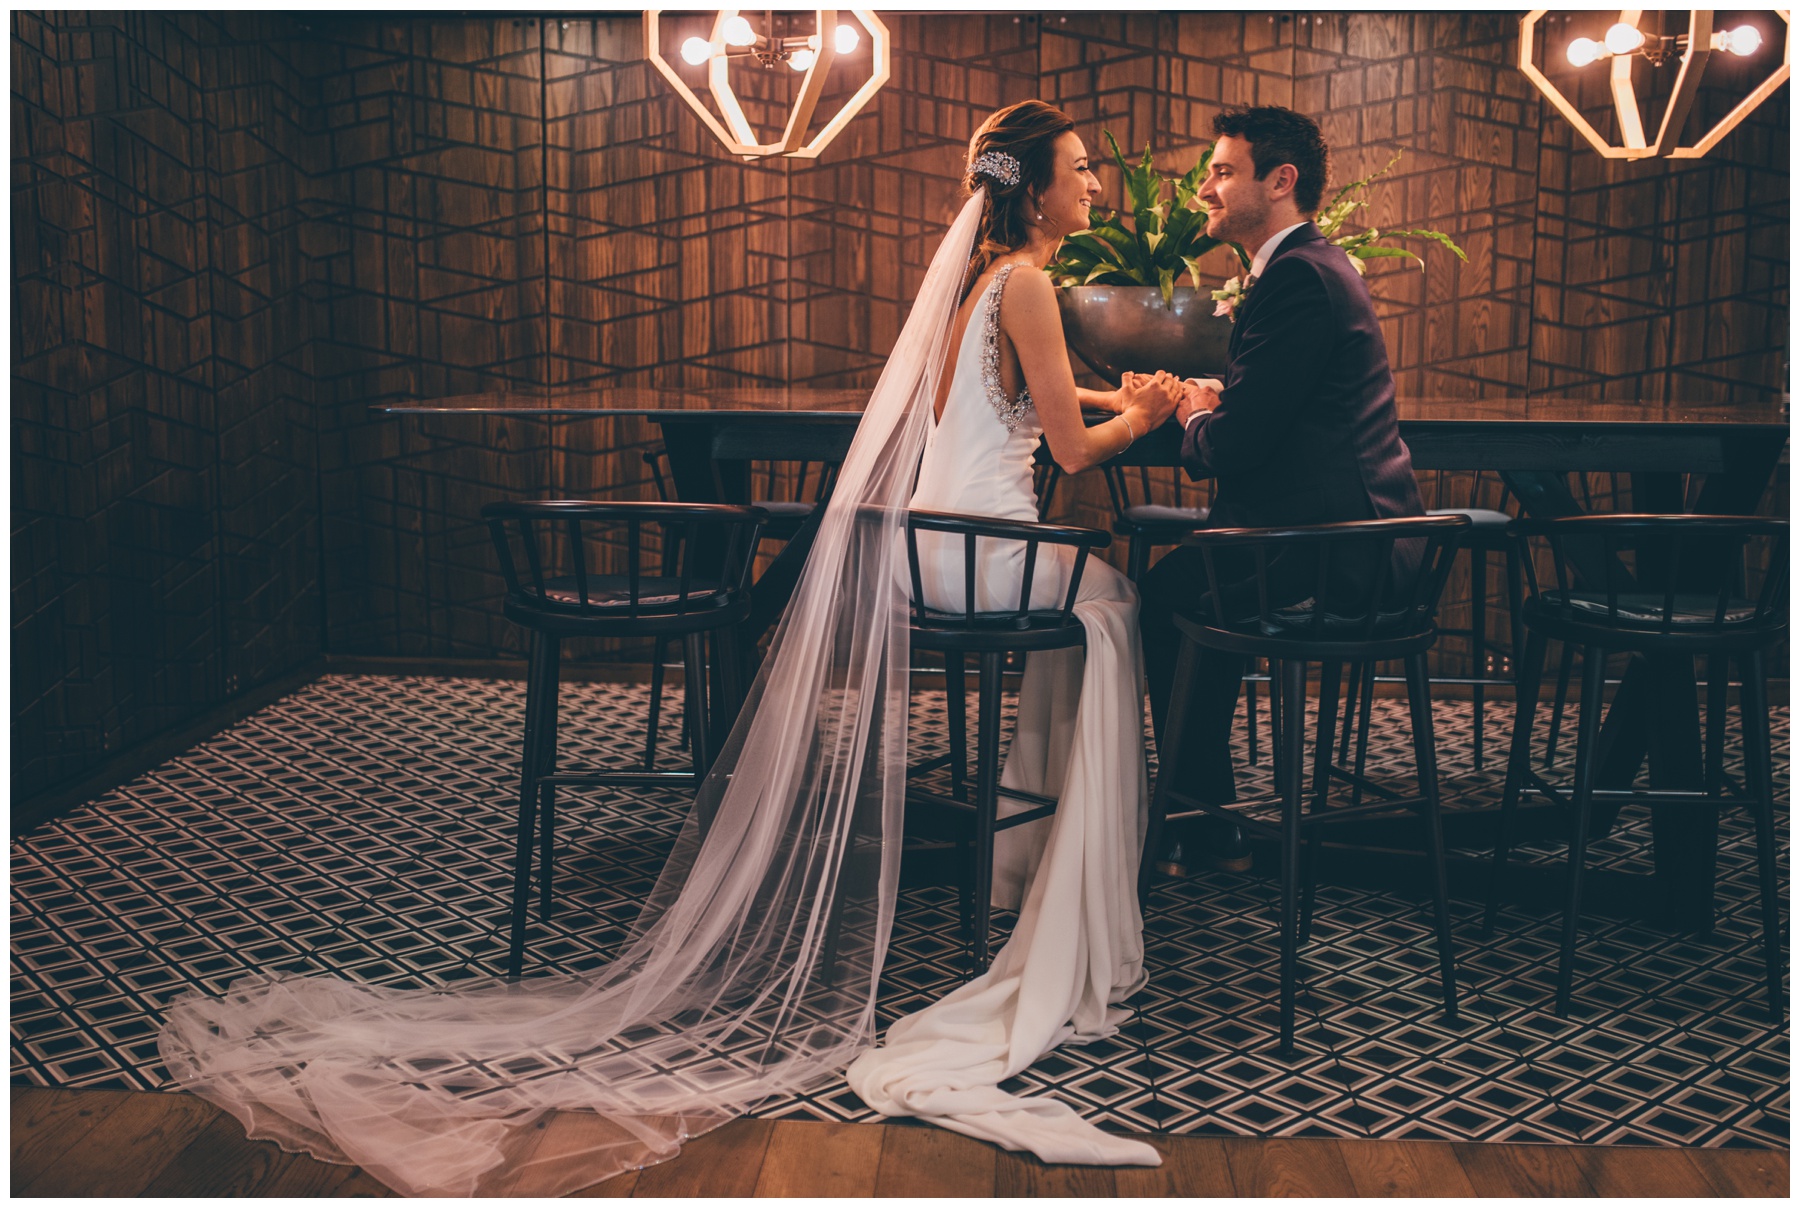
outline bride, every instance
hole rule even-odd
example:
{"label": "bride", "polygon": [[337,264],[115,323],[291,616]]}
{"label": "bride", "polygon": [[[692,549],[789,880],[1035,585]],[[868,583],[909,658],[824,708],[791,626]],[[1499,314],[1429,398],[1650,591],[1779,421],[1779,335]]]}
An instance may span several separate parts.
{"label": "bride", "polygon": [[[971,140],[967,200],[942,242],[862,418],[800,580],[745,704],[619,957],[598,972],[409,990],[276,972],[239,979],[220,997],[193,993],[170,1004],[159,1047],[174,1080],[236,1115],[252,1137],[363,1169],[408,1195],[561,1194],[676,1155],[681,1143],[777,1095],[824,1089],[840,1076],[883,1114],[917,1116],[1054,1161],[1156,1164],[1149,1145],[1100,1132],[1056,1100],[1014,1098],[997,1086],[1062,1041],[1106,1035],[1143,977],[1141,927],[1134,891],[1145,801],[1136,593],[1124,578],[1090,561],[1077,604],[1087,649],[1031,656],[1004,785],[1061,797],[1055,816],[1004,833],[995,880],[996,902],[1021,905],[1016,930],[987,973],[888,1029],[883,1047],[873,1048],[877,986],[895,911],[907,755],[908,655],[903,523],[908,506],[1035,520],[1029,461],[1040,432],[1065,471],[1108,459],[1171,413],[1173,386],[1159,374],[1103,395],[1075,388],[1045,266],[1061,236],[1084,227],[1097,184],[1067,116],[1030,100],[993,114]],[[1013,551],[988,546],[977,605],[1018,596],[1019,570]],[[922,538],[930,604],[960,606],[961,576]],[[1116,413],[1092,429],[1081,422],[1081,403]],[[1065,587],[1039,571],[1047,597]]]}

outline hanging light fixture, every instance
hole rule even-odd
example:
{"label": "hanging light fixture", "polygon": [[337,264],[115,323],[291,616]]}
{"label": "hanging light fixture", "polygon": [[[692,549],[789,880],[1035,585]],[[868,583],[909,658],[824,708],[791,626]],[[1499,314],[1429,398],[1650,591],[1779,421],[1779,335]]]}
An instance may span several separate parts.
{"label": "hanging light fixture", "polygon": [[[773,10],[763,14],[762,31],[738,10],[719,10],[709,37],[690,36],[680,45],[680,59],[691,67],[704,67],[717,114],[703,101],[661,51],[661,9],[644,12],[646,57],[731,153],[750,159],[766,157],[816,158],[881,88],[889,76],[889,31],[872,10],[816,10],[812,34],[775,37]],[[774,70],[785,68],[801,74],[798,92],[781,135],[772,141],[762,142],[746,117],[729,79],[733,65]],[[832,64],[839,58],[859,59],[865,33],[871,45],[866,80],[828,123],[808,138],[811,123]],[[864,65],[852,63],[860,74]]]}
{"label": "hanging light fixture", "polygon": [[[1687,31],[1672,35],[1652,34],[1640,28],[1644,10],[1622,10],[1600,41],[1584,37],[1573,39],[1564,50],[1568,63],[1579,69],[1609,59],[1611,90],[1623,145],[1613,145],[1594,128],[1533,62],[1534,33],[1548,10],[1533,10],[1521,20],[1520,69],[1599,153],[1608,158],[1639,159],[1656,157],[1682,159],[1701,158],[1790,77],[1791,29],[1788,10],[1769,10],[1768,15],[1781,21],[1782,58],[1779,66],[1691,147],[1679,145],[1680,134],[1696,96],[1706,61],[1716,51],[1746,58],[1762,49],[1766,35],[1754,24],[1745,24],[1728,31],[1714,31],[1714,10],[1690,10]],[[1640,57],[1657,69],[1674,62],[1676,70],[1672,93],[1653,143],[1647,137],[1631,75],[1633,63]]]}

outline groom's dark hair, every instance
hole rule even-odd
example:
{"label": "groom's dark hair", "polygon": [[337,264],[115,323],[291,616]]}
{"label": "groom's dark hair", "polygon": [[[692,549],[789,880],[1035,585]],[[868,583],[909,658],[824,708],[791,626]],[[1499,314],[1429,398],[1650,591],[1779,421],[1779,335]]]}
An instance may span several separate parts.
{"label": "groom's dark hair", "polygon": [[1329,148],[1317,124],[1306,116],[1280,106],[1258,106],[1219,113],[1213,120],[1213,135],[1242,138],[1250,144],[1255,179],[1261,180],[1281,164],[1292,164],[1298,173],[1293,196],[1298,209],[1308,215],[1317,213],[1329,173]]}

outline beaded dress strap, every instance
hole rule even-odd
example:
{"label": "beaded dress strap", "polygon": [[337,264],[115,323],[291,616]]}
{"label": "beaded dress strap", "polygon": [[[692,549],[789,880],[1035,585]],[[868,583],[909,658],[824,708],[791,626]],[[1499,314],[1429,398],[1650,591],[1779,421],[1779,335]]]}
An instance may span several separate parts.
{"label": "beaded dress strap", "polygon": [[1001,266],[988,290],[984,321],[981,375],[986,397],[1009,432],[1016,431],[1034,405],[1028,389],[1022,387],[1014,400],[1007,397],[1000,375],[1000,301],[1008,278],[1018,264]]}

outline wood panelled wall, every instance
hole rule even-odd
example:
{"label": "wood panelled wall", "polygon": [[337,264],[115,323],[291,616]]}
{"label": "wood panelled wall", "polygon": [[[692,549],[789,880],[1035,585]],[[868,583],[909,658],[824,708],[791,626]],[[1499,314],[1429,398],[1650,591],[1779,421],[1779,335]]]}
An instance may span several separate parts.
{"label": "wood panelled wall", "polygon": [[[1334,179],[1349,180],[1407,151],[1366,215],[1372,225],[1436,225],[1464,243],[1469,263],[1433,253],[1424,272],[1379,264],[1373,284],[1403,395],[1749,400],[1781,395],[1787,358],[1788,106],[1784,89],[1702,162],[1625,164],[1594,156],[1516,69],[1517,14],[1367,13],[893,14],[893,79],[819,160],[746,163],[729,157],[644,61],[637,14],[577,17],[13,13],[14,164],[15,792],[39,790],[323,652],[489,658],[522,649],[497,609],[497,579],[477,513],[486,500],[516,495],[640,496],[650,489],[641,455],[654,432],[638,422],[376,418],[370,403],[553,383],[871,385],[956,199],[966,139],[993,107],[1037,95],[1066,107],[1093,149],[1102,129],[1186,167],[1208,140],[1211,115],[1233,103],[1286,103],[1318,116],[1334,148]],[[1085,482],[1061,497],[1065,516],[1104,523],[1104,492]],[[784,75],[746,81],[751,117],[785,104]],[[1743,87],[1723,64],[1709,105]]]}
{"label": "wood panelled wall", "polygon": [[321,648],[315,414],[310,395],[310,304],[304,258],[303,82],[276,42],[279,22],[230,14],[41,14],[13,12],[12,422],[13,514],[13,789],[20,797],[81,775],[102,761],[307,661]]}

